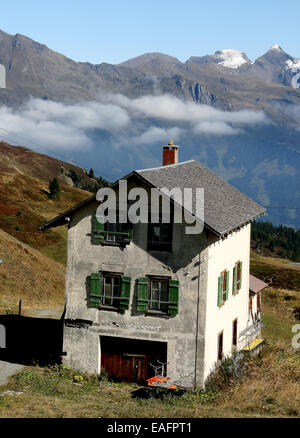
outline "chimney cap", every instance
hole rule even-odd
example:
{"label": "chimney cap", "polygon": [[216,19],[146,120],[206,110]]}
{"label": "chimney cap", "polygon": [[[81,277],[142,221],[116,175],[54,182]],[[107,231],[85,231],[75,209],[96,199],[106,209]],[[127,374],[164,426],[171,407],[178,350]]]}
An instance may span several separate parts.
{"label": "chimney cap", "polygon": [[174,145],[173,140],[171,137],[168,143],[169,144],[162,146],[165,148],[170,148],[168,147],[175,148],[179,148],[179,147],[178,145]]}

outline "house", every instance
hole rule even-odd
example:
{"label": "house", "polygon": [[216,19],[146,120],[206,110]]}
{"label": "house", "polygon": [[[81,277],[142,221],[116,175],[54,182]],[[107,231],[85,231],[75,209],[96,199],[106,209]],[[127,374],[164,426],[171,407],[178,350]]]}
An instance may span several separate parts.
{"label": "house", "polygon": [[[152,365],[160,363],[167,364],[167,374],[174,379],[182,378],[191,380],[198,386],[202,386],[219,361],[236,350],[241,350],[260,335],[259,323],[249,318],[249,270],[251,221],[263,214],[265,209],[196,161],[178,162],[178,147],[171,142],[163,150],[163,166],[151,169],[137,170],[124,177],[128,192],[133,189],[143,190],[149,194],[153,191],[161,193],[163,188],[172,189],[204,189],[204,209],[203,232],[195,234],[186,234],[187,221],[175,223],[174,214],[184,209],[184,205],[171,200],[171,223],[165,223],[160,214],[154,223],[102,223],[97,220],[96,211],[100,204],[95,195],[46,223],[40,228],[45,229],[68,224],[68,242],[66,288],[66,305],[64,325],[64,364],[83,372],[100,374],[103,370],[117,378],[143,382],[154,373]],[[201,220],[197,217],[195,199],[188,211],[196,221]],[[111,186],[118,199],[120,189],[117,181]],[[254,334],[239,336],[252,328],[255,327]]]}

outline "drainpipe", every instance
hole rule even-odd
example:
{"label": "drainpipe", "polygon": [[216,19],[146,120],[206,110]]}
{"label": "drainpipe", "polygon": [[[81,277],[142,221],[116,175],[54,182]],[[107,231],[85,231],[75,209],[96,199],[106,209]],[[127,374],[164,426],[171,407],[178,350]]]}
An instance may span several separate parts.
{"label": "drainpipe", "polygon": [[199,312],[200,292],[200,283],[201,263],[201,251],[199,254],[199,258],[198,277],[198,287],[197,304],[197,308],[196,327],[195,348],[195,385],[196,387],[197,375],[197,363],[198,343],[198,332],[199,316]]}

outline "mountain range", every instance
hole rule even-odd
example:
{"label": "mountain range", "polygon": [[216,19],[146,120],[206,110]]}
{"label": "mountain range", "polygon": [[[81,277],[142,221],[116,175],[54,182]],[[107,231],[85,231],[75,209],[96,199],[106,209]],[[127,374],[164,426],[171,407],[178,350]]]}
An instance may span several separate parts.
{"label": "mountain range", "polygon": [[[23,35],[10,35],[0,30],[0,63],[6,68],[6,88],[0,89],[0,128],[4,127],[1,123],[1,108],[19,112],[29,99],[86,107],[89,102],[104,102],[109,94],[109,105],[116,106],[131,119],[130,130],[127,122],[110,130],[105,126],[87,125],[85,133],[91,142],[90,147],[68,150],[68,157],[79,162],[84,161],[107,177],[106,172],[115,179],[133,168],[152,167],[161,163],[161,151],[157,146],[168,140],[167,135],[174,133],[175,141],[183,145],[180,154],[180,160],[195,158],[259,202],[268,207],[268,218],[276,224],[282,223],[300,227],[296,208],[300,208],[300,60],[288,54],[278,45],[274,45],[263,55],[252,62],[245,53],[232,49],[219,50],[212,55],[192,56],[185,62],[161,53],[148,53],[116,65],[104,63],[96,65],[86,62],[76,62]],[[172,113],[179,101],[184,103],[180,120]],[[208,111],[204,120],[199,126],[194,107],[199,111]],[[157,103],[163,107],[166,101],[168,105],[162,114],[154,110]],[[254,114],[263,114],[261,123],[250,121]],[[171,96],[177,100],[159,101],[160,96]],[[26,137],[32,138],[33,130],[21,132]],[[115,118],[113,111],[108,118],[111,123]],[[191,126],[187,116],[195,117]],[[52,150],[57,149],[53,141]],[[210,113],[207,108],[216,110]],[[150,103],[154,108],[150,112]]]}

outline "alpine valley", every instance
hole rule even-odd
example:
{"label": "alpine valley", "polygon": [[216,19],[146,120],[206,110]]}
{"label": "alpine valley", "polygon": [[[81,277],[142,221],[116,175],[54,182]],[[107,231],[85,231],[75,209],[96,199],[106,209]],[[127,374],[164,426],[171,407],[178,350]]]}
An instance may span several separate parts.
{"label": "alpine valley", "polygon": [[174,142],[182,146],[179,153],[180,162],[194,158],[269,209],[267,219],[277,225],[281,223],[299,228],[300,184],[300,60],[288,54],[276,44],[258,59],[251,61],[246,54],[233,49],[219,50],[212,55],[192,56],[184,62],[170,56],[159,53],[149,53],[116,65],[104,63],[96,65],[86,62],[76,62],[21,34],[11,35],[0,30],[0,62],[6,69],[6,87],[0,89],[0,138],[38,150],[44,145],[50,154],[60,153],[69,159],[95,169],[96,173],[112,181],[134,169],[161,166],[162,146],[172,137]]}

